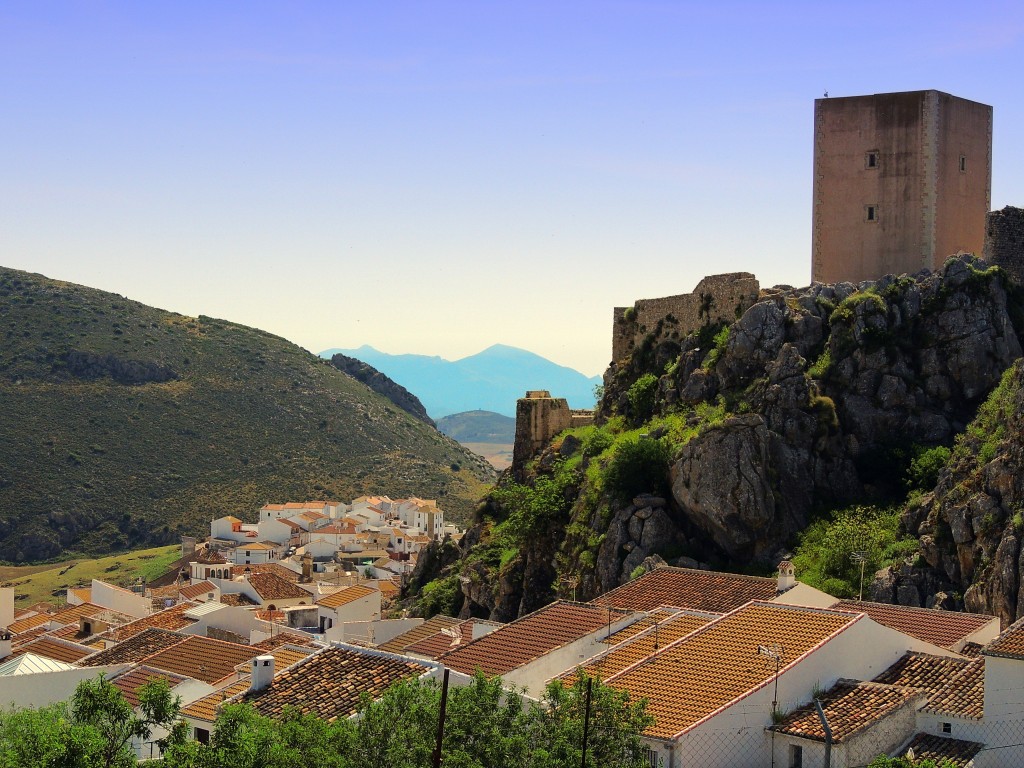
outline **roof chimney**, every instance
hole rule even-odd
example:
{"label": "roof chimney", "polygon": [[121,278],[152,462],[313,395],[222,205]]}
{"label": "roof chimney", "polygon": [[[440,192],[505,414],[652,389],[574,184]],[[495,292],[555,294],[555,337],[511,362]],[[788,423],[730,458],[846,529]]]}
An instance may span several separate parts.
{"label": "roof chimney", "polygon": [[273,656],[268,654],[255,657],[251,663],[251,683],[249,691],[254,692],[260,691],[270,687],[274,674],[275,660]]}
{"label": "roof chimney", "polygon": [[781,593],[790,589],[796,585],[795,572],[794,568],[791,562],[787,560],[782,560],[778,566],[778,583],[777,592]]}

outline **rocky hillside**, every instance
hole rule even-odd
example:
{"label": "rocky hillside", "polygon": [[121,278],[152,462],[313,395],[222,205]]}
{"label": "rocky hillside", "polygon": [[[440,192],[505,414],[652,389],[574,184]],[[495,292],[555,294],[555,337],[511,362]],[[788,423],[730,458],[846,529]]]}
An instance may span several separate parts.
{"label": "rocky hillside", "polygon": [[685,564],[706,563],[730,569],[769,568],[785,555],[810,522],[833,510],[859,503],[892,504],[905,498],[904,478],[912,458],[931,446],[951,445],[1021,351],[1018,303],[1001,272],[967,257],[950,260],[941,272],[865,283],[769,289],[733,323],[707,326],[684,338],[671,326],[651,328],[629,358],[608,369],[597,425],[562,434],[530,463],[507,475],[479,511],[458,560],[427,591],[436,604],[469,614],[508,619],[559,596],[592,597],[629,579],[650,555]]}
{"label": "rocky hillside", "polygon": [[176,541],[181,534],[207,532],[210,518],[227,513],[249,519],[267,501],[329,497],[346,498],[369,492],[436,497],[443,508],[464,520],[494,475],[481,459],[329,364],[279,337],[211,317],[192,318],[151,308],[117,295],[0,267],[0,559],[21,562],[72,554],[93,554]]}
{"label": "rocky hillside", "polygon": [[376,392],[386,397],[394,404],[414,417],[433,427],[435,423],[428,415],[420,400],[410,392],[370,365],[359,360],[342,354],[335,354],[329,359],[332,365],[366,385]]}

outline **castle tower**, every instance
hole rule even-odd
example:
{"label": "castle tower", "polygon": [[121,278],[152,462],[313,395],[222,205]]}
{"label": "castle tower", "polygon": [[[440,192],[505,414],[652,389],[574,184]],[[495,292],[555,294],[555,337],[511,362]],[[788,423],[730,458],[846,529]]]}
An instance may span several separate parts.
{"label": "castle tower", "polygon": [[933,90],[815,100],[812,279],[819,282],[862,281],[889,274],[914,273],[923,268],[935,269],[957,251],[982,253],[991,192],[992,107]]}

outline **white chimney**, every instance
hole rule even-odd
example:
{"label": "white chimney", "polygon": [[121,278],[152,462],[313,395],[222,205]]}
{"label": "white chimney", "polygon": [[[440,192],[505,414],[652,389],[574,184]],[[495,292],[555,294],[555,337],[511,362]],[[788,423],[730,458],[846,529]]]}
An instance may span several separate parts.
{"label": "white chimney", "polygon": [[250,692],[260,691],[270,687],[274,674],[274,667],[275,661],[273,655],[262,655],[254,658],[251,663],[251,681]]}
{"label": "white chimney", "polygon": [[779,563],[778,570],[778,581],[777,592],[781,593],[790,589],[796,585],[795,572],[794,568],[791,562],[787,560],[784,560]]}
{"label": "white chimney", "polygon": [[12,652],[12,633],[5,628],[0,630],[0,660],[4,659],[10,656]]}

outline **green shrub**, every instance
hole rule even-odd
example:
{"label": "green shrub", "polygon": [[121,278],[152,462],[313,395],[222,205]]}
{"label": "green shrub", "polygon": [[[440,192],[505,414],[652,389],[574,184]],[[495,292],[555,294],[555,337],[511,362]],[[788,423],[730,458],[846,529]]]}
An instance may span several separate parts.
{"label": "green shrub", "polygon": [[826,348],[825,350],[812,365],[808,368],[807,372],[810,377],[814,379],[823,379],[827,377],[831,370],[833,365],[833,361],[830,349]]}
{"label": "green shrub", "polygon": [[668,447],[663,441],[644,437],[625,440],[617,446],[604,474],[604,488],[611,496],[621,503],[625,503],[640,493],[649,492],[658,495],[666,495],[668,490],[668,481],[670,454]]}
{"label": "green shrub", "polygon": [[629,388],[627,392],[627,398],[631,406],[634,418],[639,421],[649,418],[653,412],[657,391],[658,379],[655,375],[648,373],[639,377]]}
{"label": "green shrub", "polygon": [[731,326],[723,326],[715,335],[713,339],[713,345],[704,360],[702,366],[706,370],[711,370],[725,351],[730,335]]}
{"label": "green shrub", "polygon": [[437,614],[443,614],[453,616],[457,615],[462,605],[463,600],[458,575],[453,575],[432,581],[423,586],[420,596],[420,606],[425,618],[429,618]]}
{"label": "green shrub", "polygon": [[925,448],[921,446],[914,446],[914,454],[907,472],[907,487],[910,492],[928,492],[936,486],[939,474],[949,461],[951,454],[950,448],[943,446],[936,446],[932,448]]}

